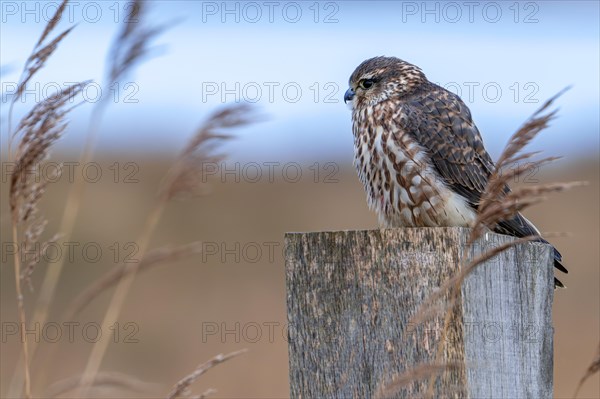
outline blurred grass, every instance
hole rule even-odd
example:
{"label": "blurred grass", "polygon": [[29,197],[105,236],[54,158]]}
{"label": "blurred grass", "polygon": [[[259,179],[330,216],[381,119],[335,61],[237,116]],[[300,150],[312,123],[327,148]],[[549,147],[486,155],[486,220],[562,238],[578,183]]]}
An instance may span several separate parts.
{"label": "blurred grass", "polygon": [[[212,181],[212,195],[169,204],[153,241],[154,247],[183,244],[197,240],[231,249],[238,243],[249,251],[236,262],[234,254],[201,255],[171,264],[159,266],[138,276],[122,312],[119,342],[110,346],[102,370],[124,372],[143,380],[162,384],[164,389],[152,396],[163,398],[173,384],[195,367],[216,354],[247,348],[249,352],[212,370],[193,387],[197,394],[209,388],[217,389],[216,397],[288,397],[287,343],[284,336],[286,302],[283,257],[283,234],[288,231],[303,231],[376,228],[376,217],[367,209],[364,192],[351,166],[346,164],[336,175],[338,183],[315,183],[309,169],[303,169],[305,179],[297,183],[280,181],[269,183],[265,175],[260,183],[235,182],[230,174],[227,183]],[[551,242],[560,250],[571,273],[562,279],[569,288],[556,291],[554,307],[555,339],[555,397],[569,397],[594,355],[600,338],[599,205],[599,162],[593,159],[570,164],[563,161],[536,174],[541,183],[553,181],[588,180],[591,185],[556,195],[525,213],[543,232],[569,232],[570,236],[550,238]],[[67,266],[48,320],[56,321],[71,298],[114,264],[115,251],[108,249],[117,241],[121,259],[130,252],[123,247],[135,238],[152,204],[160,180],[171,160],[138,156],[113,158],[107,156],[95,161],[102,165],[103,178],[97,183],[89,183],[73,237],[80,243],[97,242],[103,251],[100,261],[94,264],[83,261],[80,250],[75,251],[75,261]],[[32,366],[35,387],[36,375],[54,381],[81,372],[92,345],[83,339],[78,329],[71,344],[64,334],[58,344],[43,344]],[[3,266],[0,270],[0,309],[3,323],[16,321],[14,285],[10,258],[3,254]],[[50,221],[47,232],[55,232],[62,210],[68,180],[63,176],[58,183],[51,184],[41,206]],[[20,348],[17,336],[3,336],[0,363],[0,394],[6,394]],[[75,320],[83,325],[91,321],[100,322],[109,296],[105,293]],[[5,195],[7,184],[2,178],[1,230],[3,244],[10,241],[10,223]],[[600,382],[592,377],[581,390],[580,398],[600,398]],[[43,358],[51,345],[59,345],[59,366],[43,367]],[[136,183],[124,183],[124,162],[137,162]],[[122,342],[129,331],[123,328],[128,321],[140,328],[134,336],[138,343]],[[203,326],[228,328],[225,336],[203,334]],[[108,167],[116,161],[121,165],[120,182],[114,183],[114,171]],[[26,303],[29,315],[37,292],[27,293]],[[34,287],[40,286],[43,264],[33,276]],[[259,260],[254,262],[257,246],[263,250]],[[269,246],[276,250],[272,262],[268,255]],[[64,160],[59,153],[54,159]]]}

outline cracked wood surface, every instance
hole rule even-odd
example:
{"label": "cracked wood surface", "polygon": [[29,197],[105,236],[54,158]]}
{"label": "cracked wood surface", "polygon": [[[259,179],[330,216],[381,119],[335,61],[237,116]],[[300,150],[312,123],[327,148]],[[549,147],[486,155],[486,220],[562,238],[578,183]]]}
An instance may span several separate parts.
{"label": "cracked wood surface", "polygon": [[[512,239],[507,236],[489,233],[472,245],[466,246],[469,230],[464,228],[410,228],[404,229],[302,233],[287,233],[285,250],[289,339],[290,388],[292,398],[371,398],[380,396],[393,378],[418,365],[433,362],[444,324],[444,315],[440,313],[420,326],[411,321],[427,296],[436,291],[441,284],[456,273],[464,256],[470,259]],[[553,269],[550,247],[544,244],[526,243],[512,247],[477,267],[465,281],[444,345],[443,364],[459,364],[463,367],[447,368],[436,381],[434,397],[507,398],[552,398],[553,334],[551,319],[553,292]],[[423,397],[427,389],[428,379],[423,378],[401,388],[392,396],[404,398]]]}

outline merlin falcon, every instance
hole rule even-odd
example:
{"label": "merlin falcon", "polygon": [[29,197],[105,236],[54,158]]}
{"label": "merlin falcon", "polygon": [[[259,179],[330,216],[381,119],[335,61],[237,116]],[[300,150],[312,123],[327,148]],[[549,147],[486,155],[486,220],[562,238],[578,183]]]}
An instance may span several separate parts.
{"label": "merlin falcon", "polygon": [[[352,125],[354,140],[354,161],[360,179],[366,191],[369,208],[377,213],[381,227],[472,227],[476,219],[478,203],[496,166],[485,149],[481,136],[471,116],[470,110],[457,95],[429,81],[419,67],[394,57],[375,57],[362,62],[351,75],[344,100],[352,106]],[[541,234],[532,223],[519,213],[511,219],[499,222],[494,230],[499,233],[519,237]],[[554,248],[554,267],[567,274],[560,253]],[[555,277],[555,287],[564,285]]]}

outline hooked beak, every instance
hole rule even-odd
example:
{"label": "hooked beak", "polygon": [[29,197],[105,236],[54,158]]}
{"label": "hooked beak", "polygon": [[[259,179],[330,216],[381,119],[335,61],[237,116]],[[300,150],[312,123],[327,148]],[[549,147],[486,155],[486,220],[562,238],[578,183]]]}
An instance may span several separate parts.
{"label": "hooked beak", "polygon": [[349,88],[345,93],[344,98],[344,102],[347,103],[348,101],[352,101],[355,95],[355,92],[351,89],[353,88]]}

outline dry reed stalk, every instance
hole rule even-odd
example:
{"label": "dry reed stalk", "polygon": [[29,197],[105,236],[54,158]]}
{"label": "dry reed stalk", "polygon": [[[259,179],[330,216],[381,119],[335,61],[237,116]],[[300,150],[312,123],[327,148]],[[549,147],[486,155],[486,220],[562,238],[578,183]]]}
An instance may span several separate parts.
{"label": "dry reed stalk", "polygon": [[[544,103],[511,138],[500,156],[496,165],[496,169],[489,178],[488,184],[480,200],[477,217],[466,245],[471,245],[487,231],[494,228],[500,221],[511,218],[518,212],[532,205],[545,200],[545,194],[567,190],[573,187],[585,184],[585,182],[553,183],[521,188],[511,192],[508,188],[508,182],[533,168],[535,168],[559,158],[552,157],[530,162],[529,165],[512,168],[506,173],[505,169],[509,166],[529,158],[537,153],[522,153],[522,149],[542,130],[547,127],[549,122],[555,115],[556,110],[546,114],[542,114],[564,90]],[[454,288],[459,288],[464,280],[471,271],[480,264],[510,247],[526,241],[540,239],[537,234],[517,239],[510,243],[498,247],[469,262],[465,258],[461,262],[465,267],[461,268],[456,275],[443,284],[440,290],[428,298],[415,316],[413,322],[424,322],[423,315],[428,307]]]}
{"label": "dry reed stalk", "polygon": [[[67,126],[65,116],[72,108],[64,109],[65,105],[80,93],[86,82],[75,84],[36,105],[21,121],[13,137],[22,136],[14,160],[14,169],[11,174],[9,196],[9,200],[12,218],[12,238],[18,249],[14,258],[16,288],[19,317],[21,325],[21,340],[23,348],[22,368],[18,366],[15,373],[22,369],[26,398],[31,396],[31,382],[29,364],[30,360],[27,338],[25,332],[26,320],[21,280],[29,282],[35,266],[43,255],[37,252],[40,248],[42,253],[47,247],[48,241],[40,243],[40,239],[46,225],[46,220],[38,216],[38,205],[46,189],[47,177],[40,176],[41,164],[48,157],[50,148],[60,138]],[[37,254],[26,263],[26,268],[22,268],[22,260],[27,251],[32,251]],[[21,390],[21,383],[14,388],[17,393]],[[22,231],[23,240],[19,239],[19,230]],[[56,236],[49,240],[55,240]]]}
{"label": "dry reed stalk", "polygon": [[[140,0],[135,0],[132,4],[133,10],[128,22],[124,23],[120,32],[112,45],[109,58],[111,62],[107,74],[108,87],[131,71],[135,64],[139,63],[148,52],[149,41],[165,29],[166,27],[149,29],[142,26],[140,22],[145,20],[146,4]],[[62,256],[51,268],[47,268],[34,311],[33,321],[43,326],[48,316],[49,309],[64,267],[64,259]],[[77,174],[73,185],[68,192],[59,230],[62,234],[59,245],[71,239],[80,208],[85,187],[83,176]],[[79,165],[85,165],[92,161],[97,133],[104,115],[109,97],[103,97],[93,109],[83,151],[79,161]],[[33,345],[32,357],[37,348],[37,344]],[[65,2],[58,9],[64,9]],[[49,22],[52,24],[54,18]]]}
{"label": "dry reed stalk", "polygon": [[[478,208],[478,215],[465,246],[471,245],[487,231],[497,226],[501,221],[510,219],[525,208],[545,200],[544,194],[563,191],[586,183],[584,182],[554,183],[534,186],[511,191],[508,187],[508,182],[530,170],[557,159],[552,157],[530,162],[526,165],[513,168],[508,168],[534,156],[537,152],[522,153],[523,148],[530,143],[537,134],[547,127],[556,114],[556,110],[543,114],[568,87],[545,102],[524,124],[511,138],[496,163],[496,168],[489,178],[487,186],[481,197]],[[439,341],[433,364],[439,365],[450,324],[463,281],[479,265],[509,248],[520,243],[541,239],[540,235],[529,235],[497,247],[470,261],[466,252],[460,263],[463,265],[455,275],[444,283],[437,292],[429,296],[412,319],[410,323],[421,324],[435,315],[440,306],[435,304],[445,299],[445,304],[441,308],[445,310],[444,326],[441,339]],[[433,397],[435,378],[439,373],[431,374],[426,397]],[[408,370],[404,376],[409,376],[415,370]]]}
{"label": "dry reed stalk", "polygon": [[[36,104],[28,114],[23,117],[14,133],[13,137],[21,137],[13,162],[14,169],[11,174],[9,200],[11,213],[15,222],[21,225],[24,231],[24,250],[31,249],[31,245],[38,242],[47,221],[37,218],[39,202],[45,191],[48,177],[40,175],[41,164],[49,155],[49,151],[52,146],[62,135],[67,126],[65,116],[72,108],[66,108],[67,103],[71,102],[82,90],[88,82],[81,82],[68,87],[51,97]],[[39,256],[36,256],[34,260],[30,261],[20,277],[28,281]]]}
{"label": "dry reed stalk", "polygon": [[[457,287],[459,288],[468,275],[479,265],[489,260],[507,249],[519,244],[531,241],[540,237],[536,236],[526,236],[494,248],[480,255],[476,258],[470,261],[453,276],[444,282],[437,291],[429,295],[422,304],[420,310],[410,319],[409,323],[419,325],[436,315],[440,309],[448,313],[448,309],[454,306],[458,297],[455,291]],[[436,306],[435,303],[444,299],[445,304]],[[448,299],[443,297],[449,293]]]}
{"label": "dry reed stalk", "polygon": [[[24,326],[26,326],[26,318],[24,306],[20,275],[21,269],[19,255],[17,254],[14,261],[15,284],[17,296],[18,311],[21,330],[20,336],[23,354],[24,380],[24,392],[25,398],[31,398],[31,383],[29,361],[29,354],[27,337],[24,331]],[[13,219],[12,232],[13,241],[18,242],[17,224]]]}
{"label": "dry reed stalk", "polygon": [[[99,295],[111,287],[120,280],[123,275],[127,270],[122,264],[108,272],[101,278],[95,281],[90,285],[74,299],[62,316],[61,320],[74,320],[77,314],[82,310]],[[174,248],[164,247],[149,251],[147,255],[141,260],[139,268],[140,272],[148,270],[155,266],[166,263],[175,261],[201,252],[202,246],[200,242],[195,242]],[[53,346],[45,359],[53,359],[56,351],[57,347]]]}
{"label": "dry reed stalk", "polygon": [[127,74],[131,72],[133,66],[138,63],[149,54],[151,49],[149,46],[150,42],[174,24],[174,23],[151,27],[147,27],[141,24],[147,19],[147,2],[143,0],[134,0],[130,2],[132,11],[122,26],[121,30],[109,51],[110,67],[108,73],[108,86],[120,79],[124,78]]}
{"label": "dry reed stalk", "polygon": [[573,398],[577,398],[579,392],[585,381],[590,377],[596,373],[600,372],[600,343],[596,352],[595,357],[589,366],[585,373],[580,380],[577,386],[573,395]]}
{"label": "dry reed stalk", "polygon": [[[569,88],[566,88],[545,102],[524,124],[511,138],[498,159],[495,170],[490,177],[488,184],[479,202],[478,215],[466,246],[471,245],[484,234],[487,228],[492,229],[502,221],[511,219],[524,209],[545,200],[544,194],[562,191],[584,183],[580,182],[562,183],[554,183],[519,189],[511,192],[507,183],[513,178],[521,175],[532,168],[537,168],[556,159],[552,157],[530,162],[527,166],[515,168],[509,173],[503,173],[507,167],[531,158],[536,152],[523,153],[523,148],[529,144],[542,130],[548,127],[549,123],[556,115],[556,110],[543,114],[557,98]],[[467,263],[466,253],[461,264],[467,264],[443,287],[450,295],[450,303],[454,304],[458,299],[463,281],[475,268],[487,260],[505,250],[521,242],[541,239],[540,235],[530,235],[498,247]],[[438,345],[435,361],[439,361],[454,309],[454,306],[449,306],[446,311],[443,333]],[[426,397],[433,397],[434,380],[433,376],[430,380]]]}
{"label": "dry reed stalk", "polygon": [[240,127],[256,121],[255,117],[252,113],[251,107],[245,104],[232,105],[212,114],[205,123],[196,133],[180,154],[177,161],[169,171],[163,180],[160,195],[167,200],[181,196],[185,196],[196,193],[198,189],[204,187],[204,165],[221,161],[225,156],[215,151],[223,142],[232,139],[231,135],[219,133],[219,131]]}
{"label": "dry reed stalk", "polygon": [[[136,0],[133,4],[133,11],[129,22],[124,23],[121,31],[114,42],[111,49],[112,61],[108,75],[108,86],[131,71],[134,65],[141,60],[142,56],[147,53],[148,41],[161,31],[157,29],[149,30],[142,27],[139,21],[144,19],[145,3],[140,0]],[[78,174],[73,185],[68,194],[60,227],[63,237],[63,241],[67,241],[71,237],[80,207],[84,189],[83,177]],[[48,268],[40,293],[34,316],[34,319],[43,324],[47,316],[49,306],[55,293],[55,289],[64,265],[62,257],[52,268]],[[83,154],[80,159],[80,164],[84,165],[90,162],[93,156],[93,147],[97,131],[103,116],[108,97],[103,97],[93,110]],[[58,10],[64,9],[65,1]],[[50,25],[55,19],[50,20]],[[115,74],[116,69],[119,73]]]}
{"label": "dry reed stalk", "polygon": [[[159,384],[145,382],[131,376],[120,373],[112,372],[104,372],[98,374],[95,383],[95,387],[100,387],[112,389],[118,392],[124,390],[141,394],[151,395],[159,389]],[[79,388],[80,376],[72,376],[52,384],[45,392],[44,397],[53,398],[63,395],[76,390]]]}
{"label": "dry reed stalk", "polygon": [[[223,155],[213,154],[216,148],[231,137],[218,131],[234,128],[250,123],[252,120],[249,114],[250,108],[244,104],[227,107],[213,114],[196,133],[180,154],[175,163],[167,173],[160,190],[158,199],[145,224],[140,236],[137,241],[140,257],[144,259],[148,250],[151,238],[157,226],[161,216],[168,202],[173,198],[183,193],[188,193],[193,190],[201,183],[203,179],[198,179],[202,172],[197,169],[205,162],[221,159]],[[139,268],[139,263],[131,263],[123,266],[120,278],[113,293],[101,325],[103,329],[108,329],[119,316],[125,300]],[[84,394],[93,383],[107,349],[109,339],[102,338],[94,344],[82,377],[81,383]]]}
{"label": "dry reed stalk", "polygon": [[15,103],[19,100],[27,84],[38,71],[43,68],[46,62],[56,49],[58,45],[71,31],[73,27],[67,29],[60,34],[48,44],[42,47],[42,44],[61,19],[68,0],[63,0],[53,16],[46,26],[43,32],[25,63],[17,86],[17,90],[10,103],[8,114],[8,155],[10,160],[12,157],[12,144],[14,137],[12,133],[12,120],[14,107]]}
{"label": "dry reed stalk", "polygon": [[[23,117],[12,136],[20,138],[19,145],[12,161],[15,165],[10,177],[9,201],[12,221],[12,240],[18,248],[14,259],[16,288],[19,318],[21,326],[21,339],[23,350],[23,382],[25,386],[25,397],[31,397],[30,359],[26,331],[26,319],[21,281],[30,282],[30,277],[42,254],[36,252],[41,248],[47,248],[47,242],[39,243],[47,221],[39,216],[39,202],[46,190],[47,181],[45,176],[40,176],[41,163],[48,158],[51,147],[63,134],[67,126],[65,116],[72,108],[66,108],[67,103],[71,102],[82,90],[88,82],[81,82],[68,87],[51,97],[35,105],[29,113]],[[28,250],[37,254],[26,263],[25,269],[22,265],[22,261]]]}
{"label": "dry reed stalk", "polygon": [[[166,399],[175,399],[181,397],[190,397],[191,394],[189,388],[198,378],[212,368],[232,358],[247,352],[246,348],[238,351],[230,353],[226,355],[221,354],[217,355],[208,361],[200,365],[191,373],[179,381],[173,388],[171,392],[167,395]],[[210,393],[214,392],[213,389],[206,391],[197,398],[204,398]]]}
{"label": "dry reed stalk", "polygon": [[[46,223],[36,217],[38,203],[45,190],[46,182],[37,177],[40,181],[35,182],[26,176],[28,170],[35,170],[46,157],[51,146],[60,136],[66,128],[63,118],[69,110],[64,109],[65,104],[77,95],[85,83],[80,83],[63,90],[52,97],[36,105],[31,112],[23,118],[15,132],[12,131],[14,106],[21,97],[28,83],[45,64],[61,42],[71,31],[72,27],[65,30],[47,44],[43,43],[60,21],[68,0],[63,0],[45,28],[24,65],[15,94],[10,102],[8,114],[8,159],[15,164],[16,169],[11,178],[10,201],[12,220],[12,236],[15,244],[19,244],[19,224],[26,224],[24,231],[24,246],[33,243],[38,243]],[[25,397],[31,397],[30,353],[27,338],[24,332],[27,321],[24,306],[24,299],[21,284],[23,276],[28,280],[33,270],[34,263],[29,263],[24,271],[22,270],[21,259],[21,249],[15,257],[15,284],[17,295],[18,311],[21,328],[21,340],[23,355],[18,362],[9,391],[10,396],[20,396],[23,389]],[[13,154],[13,142],[21,134],[21,138],[17,154]]]}
{"label": "dry reed stalk", "polygon": [[449,369],[458,368],[461,366],[456,362],[448,362],[441,364],[422,364],[414,367],[403,373],[393,377],[391,381],[378,389],[375,394],[375,399],[383,399],[395,395],[403,388],[413,383],[418,380],[420,380],[441,374],[442,373]]}
{"label": "dry reed stalk", "polygon": [[[73,300],[64,314],[62,320],[71,320],[99,295],[103,292],[110,288],[120,280],[125,272],[131,272],[131,269],[127,269],[124,264],[112,269],[103,276],[92,283]],[[149,251],[145,257],[141,260],[138,272],[148,270],[152,267],[169,262],[173,262],[202,252],[202,242],[193,242],[173,249],[165,247]]]}

